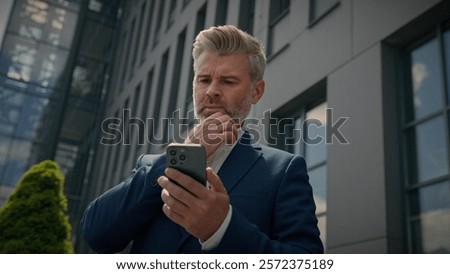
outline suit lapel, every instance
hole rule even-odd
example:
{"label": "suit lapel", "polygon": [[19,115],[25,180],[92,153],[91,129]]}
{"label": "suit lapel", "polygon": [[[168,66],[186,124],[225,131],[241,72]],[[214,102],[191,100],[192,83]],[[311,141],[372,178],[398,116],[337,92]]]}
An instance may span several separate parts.
{"label": "suit lapel", "polygon": [[228,192],[231,192],[236,185],[239,181],[248,171],[256,162],[261,156],[260,147],[256,145],[251,145],[251,139],[250,134],[244,133],[223,164],[218,173],[221,180]]}

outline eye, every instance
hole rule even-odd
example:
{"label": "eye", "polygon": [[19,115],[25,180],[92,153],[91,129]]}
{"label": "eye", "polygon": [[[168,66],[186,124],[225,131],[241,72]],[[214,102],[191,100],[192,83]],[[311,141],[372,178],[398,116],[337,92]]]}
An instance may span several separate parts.
{"label": "eye", "polygon": [[198,81],[200,83],[209,83],[210,81],[210,79],[206,78],[199,78]]}
{"label": "eye", "polygon": [[224,80],[223,83],[227,85],[231,85],[235,84],[235,82],[231,80]]}

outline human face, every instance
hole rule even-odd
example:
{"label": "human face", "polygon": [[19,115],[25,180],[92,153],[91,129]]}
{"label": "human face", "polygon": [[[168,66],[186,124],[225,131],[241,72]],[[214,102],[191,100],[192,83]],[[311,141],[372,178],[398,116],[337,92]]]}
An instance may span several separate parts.
{"label": "human face", "polygon": [[201,54],[196,63],[196,70],[193,85],[193,94],[195,114],[202,121],[214,113],[219,112],[230,116],[231,118],[241,122],[246,118],[250,110],[252,104],[256,104],[261,97],[264,91],[264,81],[260,80],[253,84],[249,71],[248,60],[245,54],[239,54],[219,55],[216,53],[206,51]]}

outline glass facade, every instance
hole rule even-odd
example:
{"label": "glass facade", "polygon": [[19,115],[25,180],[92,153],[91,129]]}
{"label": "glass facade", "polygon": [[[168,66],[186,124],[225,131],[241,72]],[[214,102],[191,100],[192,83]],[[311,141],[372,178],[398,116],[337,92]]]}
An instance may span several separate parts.
{"label": "glass facade", "polygon": [[74,238],[77,234],[80,208],[79,203],[85,181],[89,176],[89,172],[95,146],[96,126],[102,111],[102,104],[106,91],[113,47],[114,30],[117,26],[118,13],[120,1],[80,0],[17,0],[13,3],[9,21],[2,40],[0,58],[0,207],[7,198],[24,172],[32,165],[45,159],[53,159],[59,164],[65,176],[65,193],[68,199],[70,219]]}
{"label": "glass facade", "polygon": [[24,171],[32,164],[38,161],[52,156],[52,144],[57,136],[56,132],[59,121],[54,117],[60,117],[63,110],[64,90],[64,78],[69,76],[68,61],[78,19],[80,1],[34,1],[18,0],[14,2],[13,7],[3,41],[0,54],[0,133],[2,137],[0,146],[4,152],[0,168],[0,186],[14,186]]}
{"label": "glass facade", "polygon": [[414,253],[450,253],[450,190],[449,157],[450,127],[449,112],[450,108],[449,99],[449,86],[444,83],[449,83],[449,66],[450,30],[443,31],[439,30],[436,35],[408,51],[407,55],[408,71],[408,88],[404,95],[404,118],[403,125],[406,169],[406,180],[405,184],[407,201],[410,250]]}
{"label": "glass facade", "polygon": [[303,156],[306,161],[310,183],[313,189],[313,193],[316,206],[316,213],[319,223],[319,228],[321,232],[321,239],[326,249],[326,223],[327,201],[327,158],[326,135],[326,115],[327,103],[323,102],[318,105],[311,108],[305,108],[295,120],[294,130],[300,130],[301,137],[296,141],[293,148],[293,152]]}

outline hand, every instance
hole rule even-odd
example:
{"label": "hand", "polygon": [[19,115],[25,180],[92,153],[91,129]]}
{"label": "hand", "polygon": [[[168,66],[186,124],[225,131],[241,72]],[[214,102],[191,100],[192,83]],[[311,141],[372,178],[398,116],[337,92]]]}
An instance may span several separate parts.
{"label": "hand", "polygon": [[164,203],[163,207],[163,211],[169,219],[185,228],[190,234],[204,241],[210,238],[218,229],[223,222],[229,210],[229,198],[227,192],[218,176],[211,168],[207,168],[207,179],[211,186],[210,190],[189,176],[173,168],[167,168],[165,171],[166,176],[162,176],[158,178],[158,183],[163,189],[161,193],[161,198]]}
{"label": "hand", "polygon": [[208,157],[214,153],[221,143],[232,144],[237,140],[238,136],[238,128],[241,126],[235,122],[230,116],[218,112],[211,115],[199,124],[194,127],[189,133],[185,143],[192,143],[201,144],[205,147],[206,153],[206,157]]}

